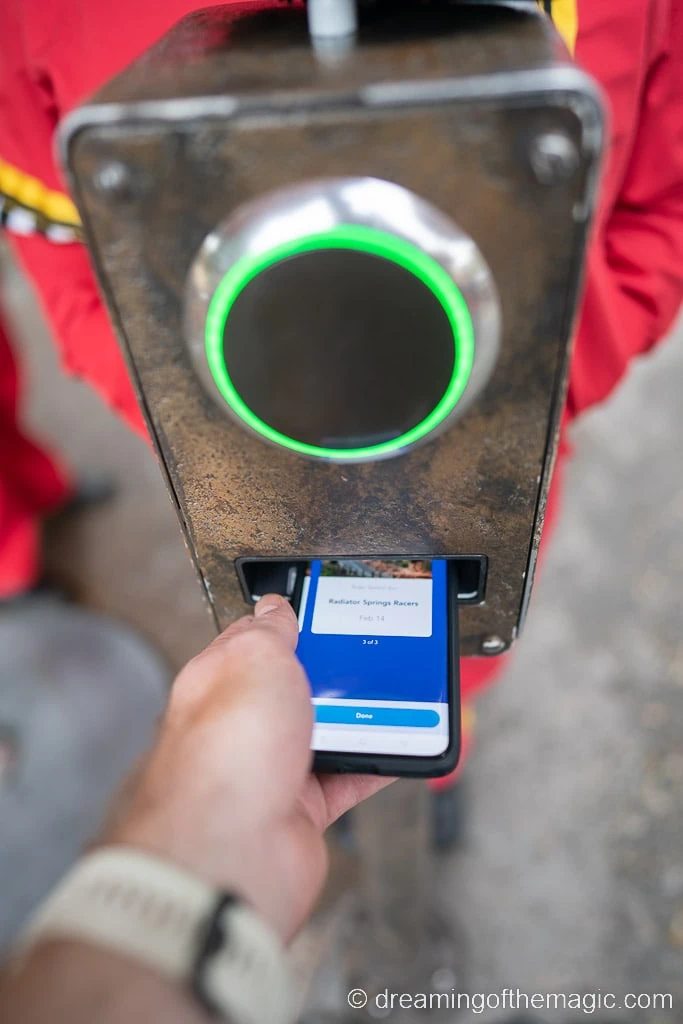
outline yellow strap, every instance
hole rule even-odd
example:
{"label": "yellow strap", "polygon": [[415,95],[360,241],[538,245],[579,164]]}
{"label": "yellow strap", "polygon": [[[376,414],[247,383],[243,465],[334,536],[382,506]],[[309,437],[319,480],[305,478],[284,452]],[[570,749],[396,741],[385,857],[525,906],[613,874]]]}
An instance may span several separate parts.
{"label": "yellow strap", "polygon": [[575,55],[576,42],[578,31],[578,0],[553,0],[552,5],[552,15],[555,25],[562,36],[571,54]]}
{"label": "yellow strap", "polygon": [[66,194],[47,188],[40,180],[27,174],[10,164],[0,159],[0,193],[24,207],[43,216],[47,221],[77,227],[81,223],[76,207]]}
{"label": "yellow strap", "polygon": [[[570,52],[574,57],[578,30],[578,0],[551,0],[551,15],[554,23]],[[545,5],[542,0],[538,0],[540,6],[545,9]]]}

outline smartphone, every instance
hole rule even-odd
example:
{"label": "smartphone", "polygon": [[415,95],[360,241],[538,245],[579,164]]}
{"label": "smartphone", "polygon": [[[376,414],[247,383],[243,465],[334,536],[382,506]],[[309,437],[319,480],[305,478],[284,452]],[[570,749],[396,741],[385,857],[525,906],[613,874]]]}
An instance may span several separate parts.
{"label": "smartphone", "polygon": [[347,559],[313,560],[303,568],[298,594],[299,639],[297,653],[309,677],[315,714],[313,741],[316,771],[354,772],[431,778],[449,773],[456,767],[460,750],[459,652],[456,566],[441,559]]}

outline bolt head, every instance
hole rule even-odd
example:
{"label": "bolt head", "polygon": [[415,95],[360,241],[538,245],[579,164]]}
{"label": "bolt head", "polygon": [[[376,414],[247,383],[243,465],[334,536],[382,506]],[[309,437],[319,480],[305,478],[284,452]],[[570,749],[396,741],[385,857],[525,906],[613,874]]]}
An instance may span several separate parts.
{"label": "bolt head", "polygon": [[536,136],[532,142],[529,157],[532,169],[538,182],[543,185],[552,185],[561,183],[568,180],[575,174],[579,167],[580,157],[578,150],[573,140],[566,133],[559,131],[549,131]]}
{"label": "bolt head", "polygon": [[481,648],[482,654],[489,656],[500,654],[506,649],[506,643],[500,636],[492,635],[487,637],[482,641]]}
{"label": "bolt head", "polygon": [[93,181],[94,187],[98,193],[111,197],[122,198],[130,194],[131,175],[127,166],[118,160],[111,160],[104,163],[96,170]]}

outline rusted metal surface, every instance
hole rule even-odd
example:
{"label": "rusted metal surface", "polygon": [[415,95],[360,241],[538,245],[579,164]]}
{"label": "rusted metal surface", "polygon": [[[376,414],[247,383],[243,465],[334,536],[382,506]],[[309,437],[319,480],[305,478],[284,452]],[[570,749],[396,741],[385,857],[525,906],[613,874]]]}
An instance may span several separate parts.
{"label": "rusted metal surface", "polygon": [[[287,11],[235,21],[227,12],[199,14],[164,40],[158,51],[112,82],[69,122],[64,138],[74,189],[103,289],[134,375],[179,513],[218,625],[222,627],[246,610],[233,563],[239,556],[410,555],[486,554],[490,558],[486,602],[461,611],[461,652],[477,655],[486,636],[498,635],[508,646],[517,633],[529,570],[535,555],[563,384],[569,333],[599,138],[599,107],[579,79],[556,74],[556,40],[542,18],[508,11],[493,14],[441,12],[441,28],[403,28],[366,27],[357,51],[339,66],[322,66],[311,55],[302,13]],[[286,183],[342,175],[368,175],[398,182],[440,207],[476,240],[496,279],[503,310],[503,348],[490,384],[466,415],[438,440],[403,457],[366,465],[327,465],[267,446],[222,415],[203,390],[188,361],[182,331],[183,289],[188,268],[205,235],[238,205]],[[546,131],[562,131],[581,154],[577,172],[553,186],[539,184],[527,156],[533,138]],[[113,162],[129,169],[125,189],[101,189],[102,169]]]}
{"label": "rusted metal surface", "polygon": [[446,10],[392,0],[376,18],[369,13],[362,22],[357,48],[349,52],[341,63],[326,66],[317,59],[311,47],[304,13],[290,8],[253,13],[215,7],[189,15],[125,71],[103,87],[92,100],[98,103],[123,103],[184,97],[235,96],[261,109],[270,89],[287,91],[279,97],[282,107],[288,107],[293,94],[338,97],[341,91],[348,101],[356,89],[372,84],[400,81],[436,81],[552,67],[567,60],[566,50],[539,11],[521,11],[510,8],[450,8]]}

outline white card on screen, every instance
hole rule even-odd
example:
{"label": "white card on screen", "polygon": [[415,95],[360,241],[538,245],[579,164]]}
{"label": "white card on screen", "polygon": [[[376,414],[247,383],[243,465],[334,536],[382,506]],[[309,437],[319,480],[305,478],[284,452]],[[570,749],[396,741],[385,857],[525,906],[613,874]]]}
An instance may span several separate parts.
{"label": "white card on screen", "polygon": [[321,576],[318,581],[317,593],[312,623],[312,634],[402,637],[430,637],[432,633],[432,579],[350,578]]}

